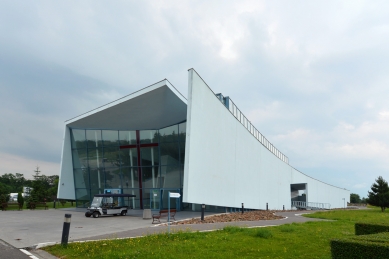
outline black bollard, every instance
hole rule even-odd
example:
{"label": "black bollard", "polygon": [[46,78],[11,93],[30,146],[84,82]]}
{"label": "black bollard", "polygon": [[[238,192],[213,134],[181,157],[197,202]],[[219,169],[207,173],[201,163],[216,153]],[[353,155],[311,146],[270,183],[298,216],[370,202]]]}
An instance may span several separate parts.
{"label": "black bollard", "polygon": [[242,215],[244,212],[244,203],[242,203]]}
{"label": "black bollard", "polygon": [[68,242],[69,234],[71,219],[71,214],[65,214],[65,216],[64,220],[62,236],[61,243],[62,246],[67,246]]}
{"label": "black bollard", "polygon": [[268,210],[268,203],[266,203],[266,210]]}
{"label": "black bollard", "polygon": [[202,204],[201,207],[201,221],[205,220],[204,219],[205,205],[206,204]]}

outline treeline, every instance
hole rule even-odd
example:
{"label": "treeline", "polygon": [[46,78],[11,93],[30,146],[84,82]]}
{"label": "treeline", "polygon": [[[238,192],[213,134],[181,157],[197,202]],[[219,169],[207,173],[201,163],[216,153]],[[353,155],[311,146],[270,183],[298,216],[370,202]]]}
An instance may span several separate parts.
{"label": "treeline", "polygon": [[25,179],[24,175],[19,173],[13,174],[8,174],[0,175],[0,199],[8,201],[10,193],[23,193],[23,187],[31,187],[32,189],[30,196],[34,201],[51,201],[55,198],[57,194],[59,177],[58,175],[48,176],[41,174],[37,173],[32,177],[35,179],[31,180]]}
{"label": "treeline", "polygon": [[360,198],[360,196],[358,194],[352,193],[350,195],[350,203],[361,203],[365,204],[368,203],[367,198],[363,197],[364,198]]}

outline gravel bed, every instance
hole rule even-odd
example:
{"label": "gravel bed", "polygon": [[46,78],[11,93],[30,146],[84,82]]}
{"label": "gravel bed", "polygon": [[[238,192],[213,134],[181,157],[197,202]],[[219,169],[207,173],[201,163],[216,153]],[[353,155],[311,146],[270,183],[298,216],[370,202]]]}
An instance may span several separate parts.
{"label": "gravel bed", "polygon": [[187,220],[175,222],[172,222],[171,225],[175,225],[196,224],[202,224],[215,223],[226,222],[247,221],[270,220],[280,219],[284,218],[282,216],[278,216],[274,214],[277,211],[268,211],[263,210],[259,211],[251,211],[242,213],[240,212],[221,214],[210,216],[205,217],[203,222],[200,218],[194,218]]}

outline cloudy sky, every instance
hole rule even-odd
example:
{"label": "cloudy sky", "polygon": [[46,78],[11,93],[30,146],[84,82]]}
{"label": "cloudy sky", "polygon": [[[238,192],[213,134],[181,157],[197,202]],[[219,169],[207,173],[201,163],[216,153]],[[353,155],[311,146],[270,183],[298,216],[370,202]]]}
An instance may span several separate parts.
{"label": "cloudy sky", "polygon": [[156,1],[0,1],[0,173],[23,173],[28,179],[37,165],[45,175],[59,174],[64,121],[92,109],[166,78],[186,96],[187,92],[187,69],[194,68],[214,91],[229,96],[261,133],[288,157],[291,165],[310,176],[365,196],[374,180],[380,175],[389,181],[389,1],[379,1]]}

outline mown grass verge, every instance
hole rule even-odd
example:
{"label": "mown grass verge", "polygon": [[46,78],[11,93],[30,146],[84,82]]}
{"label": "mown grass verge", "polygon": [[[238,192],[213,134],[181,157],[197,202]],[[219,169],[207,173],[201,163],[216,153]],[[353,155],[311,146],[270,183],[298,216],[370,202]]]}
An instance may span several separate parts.
{"label": "mown grass verge", "polygon": [[228,227],[222,230],[211,232],[198,232],[194,233],[182,232],[169,235],[165,234],[144,236],[146,237],[120,240],[111,240],[82,243],[70,243],[66,249],[58,245],[45,248],[45,250],[60,258],[175,258],[330,258],[330,251],[329,240],[334,237],[341,237],[345,235],[353,235],[354,230],[353,223],[332,222],[310,222],[303,224],[291,224],[278,227],[256,228],[250,228]]}
{"label": "mown grass verge", "polygon": [[222,230],[210,232],[180,232],[169,235],[165,234],[149,235],[144,237],[118,240],[106,240],[94,242],[76,243],[70,243],[66,248],[59,245],[43,248],[59,258],[181,258],[310,258],[331,259],[330,240],[337,238],[350,237],[354,236],[354,223],[363,219],[372,221],[381,220],[381,213],[388,217],[388,213],[384,213],[374,209],[367,211],[355,210],[326,212],[315,214],[310,214],[309,217],[332,219],[339,219],[335,221],[318,221],[299,224],[295,223],[276,227],[256,228],[227,227]]}

